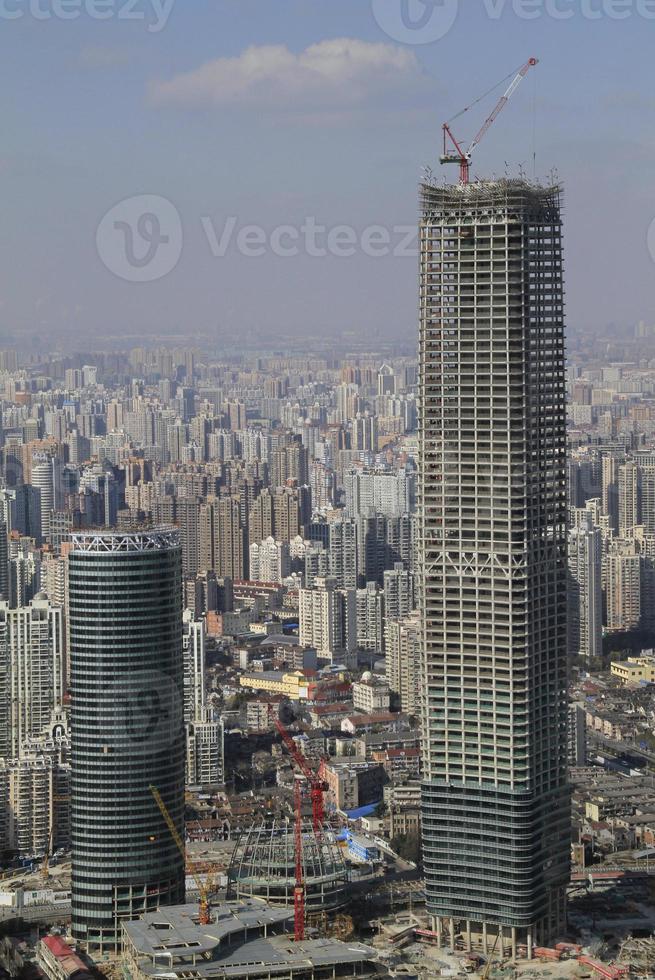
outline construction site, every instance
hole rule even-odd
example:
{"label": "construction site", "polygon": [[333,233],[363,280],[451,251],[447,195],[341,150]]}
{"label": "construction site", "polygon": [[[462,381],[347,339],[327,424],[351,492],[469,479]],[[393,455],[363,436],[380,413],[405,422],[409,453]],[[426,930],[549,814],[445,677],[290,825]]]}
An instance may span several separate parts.
{"label": "construction site", "polygon": [[[263,823],[240,835],[233,853],[228,875],[227,898],[261,898],[273,905],[293,905],[297,877],[296,873],[295,834],[292,825],[274,823]],[[343,909],[348,903],[348,870],[341,850],[331,829],[325,826],[315,829],[311,821],[303,820],[301,825],[302,845],[301,877],[304,884],[305,911],[307,915],[324,912],[333,912]]]}

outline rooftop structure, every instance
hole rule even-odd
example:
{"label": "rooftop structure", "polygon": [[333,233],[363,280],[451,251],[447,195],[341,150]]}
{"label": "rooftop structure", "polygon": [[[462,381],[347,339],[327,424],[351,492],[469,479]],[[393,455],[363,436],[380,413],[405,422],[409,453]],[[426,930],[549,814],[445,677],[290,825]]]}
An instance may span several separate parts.
{"label": "rooftop structure", "polygon": [[141,552],[178,547],[180,543],[179,531],[173,527],[159,526],[151,529],[127,533],[103,529],[80,532],[74,532],[71,536],[73,550],[79,552]]}
{"label": "rooftop structure", "polygon": [[293,910],[273,907],[258,901],[227,902],[213,910],[212,923],[198,926],[196,906],[186,905],[166,908],[146,914],[138,920],[123,924],[123,960],[128,980],[184,980],[191,975],[198,980],[218,980],[222,978],[275,978],[281,980],[351,977],[372,977],[377,975],[373,949],[356,942],[343,943],[332,939],[310,939],[294,943],[288,933],[293,921]]}

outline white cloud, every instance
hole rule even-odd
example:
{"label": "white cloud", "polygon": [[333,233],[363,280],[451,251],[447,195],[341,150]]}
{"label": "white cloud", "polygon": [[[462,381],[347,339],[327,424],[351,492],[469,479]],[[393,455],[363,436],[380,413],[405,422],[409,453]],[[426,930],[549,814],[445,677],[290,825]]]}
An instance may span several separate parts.
{"label": "white cloud", "polygon": [[317,42],[296,55],[283,45],[251,46],[237,57],[216,59],[188,72],[175,75],[170,80],[152,82],[148,91],[154,104],[193,107],[235,105],[267,106],[283,110],[323,110],[353,108],[384,92],[405,93],[416,90],[423,73],[414,52],[391,44],[366,42],[354,39],[343,38]]}

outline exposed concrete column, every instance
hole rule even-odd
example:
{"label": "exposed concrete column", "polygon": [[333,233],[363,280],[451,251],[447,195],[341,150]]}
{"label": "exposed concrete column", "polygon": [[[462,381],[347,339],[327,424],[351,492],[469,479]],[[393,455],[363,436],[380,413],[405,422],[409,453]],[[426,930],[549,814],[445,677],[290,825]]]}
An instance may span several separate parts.
{"label": "exposed concrete column", "polygon": [[455,946],[455,920],[451,915],[450,920],[450,934],[451,944],[454,952]]}
{"label": "exposed concrete column", "polygon": [[512,956],[515,961],[517,958],[517,932],[516,927],[512,927],[511,931],[512,949]]}
{"label": "exposed concrete column", "polygon": [[482,922],[482,935],[483,951],[485,955],[488,955],[487,932],[487,926],[486,922]]}
{"label": "exposed concrete column", "polygon": [[471,952],[472,947],[471,944],[471,923],[470,919],[466,919],[466,948],[468,952]]}
{"label": "exposed concrete column", "polygon": [[527,932],[527,956],[528,960],[532,960],[533,938],[532,926],[529,926]]}

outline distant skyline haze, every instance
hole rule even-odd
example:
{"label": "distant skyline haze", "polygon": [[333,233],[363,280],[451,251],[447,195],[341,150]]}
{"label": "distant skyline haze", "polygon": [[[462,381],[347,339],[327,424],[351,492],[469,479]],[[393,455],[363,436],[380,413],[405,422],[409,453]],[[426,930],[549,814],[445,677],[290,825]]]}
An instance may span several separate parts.
{"label": "distant skyline haze", "polygon": [[[501,93],[492,87],[532,55],[540,60],[475,153],[473,176],[534,175],[563,181],[566,214],[567,318],[570,327],[604,333],[655,320],[655,194],[652,187],[655,101],[651,96],[655,2],[644,0],[378,0],[321,4],[312,0],[193,0],[1,0],[0,13],[3,131],[0,166],[3,185],[2,288],[0,292],[0,341],[102,344],[103,339],[133,334],[264,338],[351,333],[412,342],[416,334],[416,248],[398,248],[404,230],[416,227],[415,191],[425,165],[441,180],[457,180],[456,167],[440,168],[441,124],[488,91],[489,95],[454,123],[457,136],[470,141]],[[325,229],[312,239],[307,226]]]}

